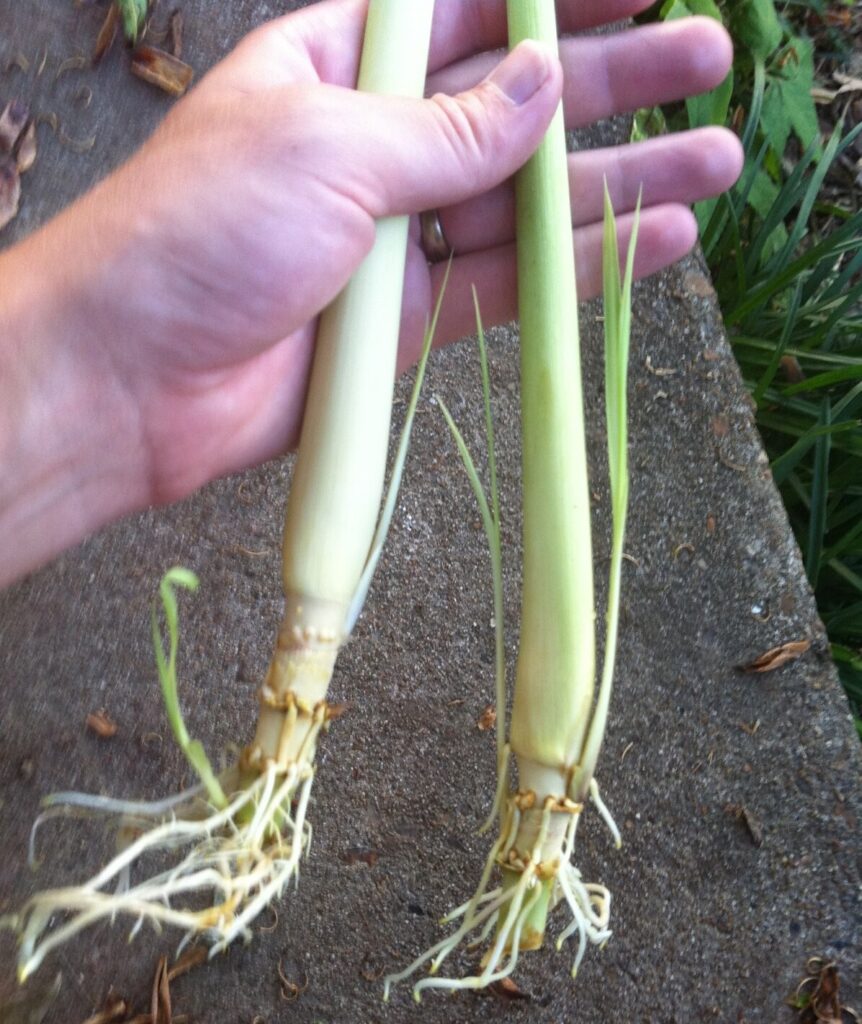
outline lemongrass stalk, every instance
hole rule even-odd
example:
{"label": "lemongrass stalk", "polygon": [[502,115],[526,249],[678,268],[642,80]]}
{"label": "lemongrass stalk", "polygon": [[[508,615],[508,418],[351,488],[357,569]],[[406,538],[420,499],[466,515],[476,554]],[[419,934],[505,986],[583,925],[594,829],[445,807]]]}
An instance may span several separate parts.
{"label": "lemongrass stalk", "polygon": [[[521,784],[543,796],[544,782],[532,777],[555,772],[579,753],[592,702],[595,665],[595,621],[589,499],[579,346],[577,303],[564,124],[560,105],[540,147],[516,177],[519,309],[521,345],[521,382],[524,544],[522,614],[511,728],[512,748],[522,765]],[[556,50],[557,34],[554,0],[509,0],[509,46],[533,38]]]}
{"label": "lemongrass stalk", "polygon": [[[303,730],[294,730],[294,739],[285,743],[284,731],[292,702],[307,723],[313,707],[325,698],[337,651],[345,639],[345,624],[372,545],[381,500],[389,430],[409,218],[393,217],[378,221],[375,244],[345,289],[321,317],[303,427],[286,516],[283,549],[284,616],[271,666],[261,693],[261,709],[256,736],[246,759],[255,765],[272,756],[282,763],[294,757]],[[434,0],[371,0],[357,88],[374,93],[422,96]]]}
{"label": "lemongrass stalk", "polygon": [[[595,672],[595,620],[589,492],[579,344],[578,315],[564,122],[561,105],[537,151],[516,177],[516,202],[520,331],[524,549],[521,625],[511,724],[511,748],[517,763],[520,790],[533,795],[534,805],[526,809],[511,854],[511,867],[504,871],[504,887],[517,887],[549,800],[557,809],[541,852],[543,863],[559,859],[569,815],[578,811],[567,807],[572,769],[579,759],[593,704]],[[507,4],[510,47],[532,38],[557,49],[557,26],[553,0],[512,0]],[[555,877],[548,871],[541,884],[544,891],[524,929],[522,942],[527,949],[541,946]]]}
{"label": "lemongrass stalk", "polygon": [[[326,697],[335,659],[360,610],[392,511],[439,305],[427,333],[384,509],[378,526],[387,452],[409,220],[398,216],[378,222],[374,246],[344,291],[321,317],[295,473],[287,510],[283,545],[285,613],[268,673],[260,692],[261,707],[256,734],[237,765],[216,777],[200,744],[189,737],[178,706],[176,666],[177,609],[171,583],[194,587],[197,581],[187,572],[172,570],[161,588],[170,641],[165,653],[155,618],[153,632],[164,696],[175,737],[203,783],[182,803],[159,801],[150,805],[67,793],[51,802],[42,820],[65,812],[80,814],[121,811],[134,826],[136,838],[84,885],[38,893],[17,913],[0,918],[0,926],[15,929],[19,940],[19,978],[23,981],[53,949],[94,922],[126,914],[135,918],[131,939],[146,920],[157,928],[166,923],[186,929],[186,939],[204,932],[216,953],[238,937],[250,938],[250,922],[298,876],[300,858],[308,852],[312,831],[307,819],[318,741],[331,716]],[[370,0],[358,84],[364,91],[420,97],[423,93],[434,0]],[[138,882],[131,875],[150,855],[185,850],[177,866]],[[210,907],[200,896],[210,893]]]}
{"label": "lemongrass stalk", "polygon": [[[636,220],[621,281],[613,209],[605,192],[605,275],[606,396],[612,514],[612,548],[603,671],[597,697],[595,693],[595,631],[589,496],[567,164],[562,110],[558,110],[539,150],[516,177],[518,259],[521,335],[524,546],[522,620],[509,744],[500,747],[517,758],[519,789],[506,795],[506,761],[499,756],[495,809],[500,809],[501,833],[489,852],[475,895],[444,920],[459,920],[458,928],[399,973],[387,977],[384,993],[428,963],[431,976],[414,984],[414,998],[430,987],[448,990],[483,987],[512,973],[520,952],[542,946],[549,910],[564,902],[573,918],[558,936],[557,947],[577,932],[578,944],[571,975],[576,974],[589,942],[602,946],[609,939],[610,892],[601,884],[585,883],[572,861],[578,822],[588,800],[595,806],[619,846],[619,832],[599,794],[593,774],[606,725],[617,642],[624,527],[628,499],[626,383]],[[511,46],[529,37],[556,47],[554,0],[507,0]],[[481,943],[497,930],[476,974],[461,978],[437,977],[441,965],[459,945]],[[480,506],[491,546],[500,538],[471,458],[456,427],[446,415]],[[501,869],[501,885],[490,889],[495,867]]]}

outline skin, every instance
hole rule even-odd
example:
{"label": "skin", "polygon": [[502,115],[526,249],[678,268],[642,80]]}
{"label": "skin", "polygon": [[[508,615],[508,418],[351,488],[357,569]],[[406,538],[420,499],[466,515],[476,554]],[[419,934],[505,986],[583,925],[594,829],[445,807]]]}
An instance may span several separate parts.
{"label": "skin", "polygon": [[[206,76],[129,162],[32,236],[0,256],[0,585],[23,575],[102,525],[134,510],[181,499],[208,481],[283,453],[297,443],[318,314],[341,288],[372,245],[375,217],[439,208],[447,237],[456,254],[438,336],[441,345],[472,331],[471,284],[477,286],[486,325],[516,316],[512,175],[537,145],[561,95],[569,127],[706,90],[722,80],[731,64],[731,43],[720,25],[704,17],[563,42],[559,62],[537,45],[525,44],[505,59],[505,0],[437,0],[426,100],[372,97],[353,90],[367,0],[328,0],[258,28]],[[717,127],[619,148],[578,153],[570,158],[579,292],[585,299],[601,289],[601,179],[607,175],[625,243],[639,186],[645,190],[636,275],[649,275],[683,256],[697,240],[689,203],[728,189],[740,172],[743,157],[736,136]],[[408,259],[399,364],[402,370],[416,359],[425,320],[445,269],[426,261],[414,224]],[[573,32],[630,16],[646,4],[641,0],[560,0],[560,27]]]}

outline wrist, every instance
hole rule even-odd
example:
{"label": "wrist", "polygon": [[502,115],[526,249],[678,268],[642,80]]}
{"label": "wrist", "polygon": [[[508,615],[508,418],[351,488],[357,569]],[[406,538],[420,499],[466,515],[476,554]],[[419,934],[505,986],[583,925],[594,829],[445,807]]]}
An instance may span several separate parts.
{"label": "wrist", "polygon": [[0,586],[30,571],[104,524],[148,502],[146,460],[139,437],[136,408],[110,364],[107,346],[99,346],[97,333],[88,326],[92,306],[85,293],[89,269],[78,245],[72,247],[64,218],[0,256],[0,528]]}

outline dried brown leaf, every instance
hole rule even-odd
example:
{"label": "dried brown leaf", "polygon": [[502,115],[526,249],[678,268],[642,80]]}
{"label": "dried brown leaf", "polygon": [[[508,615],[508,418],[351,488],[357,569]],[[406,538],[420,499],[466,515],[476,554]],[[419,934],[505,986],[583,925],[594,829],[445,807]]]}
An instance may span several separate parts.
{"label": "dried brown leaf", "polygon": [[20,180],[16,164],[12,157],[0,157],[0,230],[7,225],[17,215],[20,199]]}
{"label": "dried brown leaf", "polygon": [[308,988],[308,980],[305,976],[302,982],[297,982],[288,978],[285,974],[280,959],[277,969],[281,990],[281,996],[283,1000],[291,1002],[296,1000]]}
{"label": "dried brown leaf", "polygon": [[206,962],[208,956],[208,952],[206,948],[202,946],[194,946],[185,952],[172,966],[168,968],[167,975],[168,981],[172,982],[177,978]]}
{"label": "dried brown leaf", "polygon": [[806,965],[806,976],[797,988],[793,996],[787,1000],[788,1005],[799,1011],[799,1024],[840,1024],[851,1019],[859,1021],[858,1015],[851,1007],[842,1005],[840,998],[840,982],[837,964],[822,957],[812,957]]}
{"label": "dried brown leaf", "polygon": [[194,73],[190,66],[171,54],[157,48],[145,45],[137,48],[132,57],[131,70],[136,76],[174,96],[181,96],[191,83]]}
{"label": "dried brown leaf", "polygon": [[89,713],[86,718],[86,727],[98,736],[102,738],[110,738],[117,734],[118,728],[117,724],[108,714],[104,708],[95,712]]}
{"label": "dried brown leaf", "polygon": [[18,143],[19,138],[26,128],[29,117],[29,110],[26,104],[19,99],[13,99],[7,103],[0,116],[0,153],[8,155],[13,154]]}
{"label": "dried brown leaf", "polygon": [[796,660],[809,650],[811,643],[810,639],[793,641],[771,648],[747,664],[740,666],[740,670],[747,673],[756,673],[760,674],[773,671],[792,661]]}
{"label": "dried brown leaf", "polygon": [[495,726],[497,717],[497,712],[494,705],[488,705],[482,712],[477,722],[477,728],[481,731],[487,731],[491,729]]}
{"label": "dried brown leaf", "polygon": [[167,957],[163,956],[158,961],[152,985],[150,1014],[153,1024],[172,1024],[170,985],[168,977]]}
{"label": "dried brown leaf", "polygon": [[96,66],[110,49],[117,34],[119,15],[119,10],[116,4],[112,2],[109,6],[108,10],[97,37],[92,57],[92,65]]}
{"label": "dried brown leaf", "polygon": [[172,12],[170,19],[171,54],[178,59],[182,58],[183,42],[183,32],[184,24],[182,11],[177,9]]}
{"label": "dried brown leaf", "polygon": [[530,994],[521,990],[511,978],[504,978],[489,986],[494,995],[507,1001],[520,1001],[529,1000],[532,998]]}
{"label": "dried brown leaf", "polygon": [[131,1006],[126,1000],[118,996],[112,996],[107,1000],[103,1009],[87,1019],[83,1024],[113,1024],[117,1022],[125,1020],[131,1011]]}
{"label": "dried brown leaf", "polygon": [[33,167],[37,154],[37,148],[36,125],[35,121],[30,121],[27,127],[19,137],[15,153],[16,163],[19,174],[24,173]]}
{"label": "dried brown leaf", "polygon": [[797,358],[791,355],[783,355],[780,360],[780,366],[784,376],[788,383],[798,383],[805,380],[805,375]]}

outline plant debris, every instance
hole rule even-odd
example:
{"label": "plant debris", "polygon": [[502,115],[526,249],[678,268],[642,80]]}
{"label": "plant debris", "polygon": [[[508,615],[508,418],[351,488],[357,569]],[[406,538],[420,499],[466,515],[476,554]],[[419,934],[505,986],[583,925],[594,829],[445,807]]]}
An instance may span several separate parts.
{"label": "plant debris", "polygon": [[507,977],[499,980],[491,984],[488,988],[490,993],[504,1002],[525,1001],[529,1001],[534,998],[531,994],[519,988],[511,978]]}
{"label": "plant debris", "polygon": [[839,994],[840,984],[837,964],[822,957],[813,957],[806,963],[806,976],[797,988],[793,996],[786,1000],[787,1004],[799,1012],[799,1024],[844,1024],[851,1021],[858,1021],[859,1017],[855,1010],[841,1004]]}
{"label": "plant debris", "polygon": [[300,983],[293,981],[286,976],[283,969],[281,960],[279,960],[277,969],[281,991],[281,996],[284,1001],[293,1002],[308,988],[308,981],[307,977],[303,977],[303,981]]}
{"label": "plant debris", "polygon": [[131,1010],[129,1003],[124,999],[118,996],[109,996],[104,1008],[87,1019],[83,1024],[113,1024],[125,1020]]}
{"label": "plant debris", "polygon": [[86,727],[98,736],[102,738],[111,738],[118,732],[118,724],[109,716],[104,708],[95,712],[89,713],[86,718]]}
{"label": "plant debris", "polygon": [[111,3],[97,37],[92,57],[92,65],[96,66],[110,49],[116,37],[118,24],[119,10],[115,3]]}
{"label": "plant debris", "polygon": [[811,646],[811,639],[793,641],[771,648],[747,664],[739,666],[739,670],[746,673],[764,673],[773,671],[792,661],[796,660],[809,650]]}
{"label": "plant debris", "polygon": [[482,712],[477,721],[477,727],[479,731],[488,731],[494,727],[497,719],[497,712],[494,705],[488,705]]}
{"label": "plant debris", "polygon": [[352,866],[358,864],[363,864],[369,867],[373,867],[377,862],[379,858],[379,854],[376,850],[360,847],[353,847],[346,850],[343,856],[343,860],[347,865]]}
{"label": "plant debris", "polygon": [[184,23],[182,11],[177,9],[171,13],[169,25],[170,26],[171,48],[171,52],[174,57],[178,59],[182,58],[183,40],[183,33]]}
{"label": "plant debris", "polygon": [[135,50],[132,57],[131,70],[136,76],[174,96],[180,96],[186,91],[192,80],[194,72],[190,66],[178,58],[167,52],[144,44]]}
{"label": "plant debris", "polygon": [[21,192],[20,175],[30,169],[35,162],[37,153],[35,122],[31,119],[27,105],[21,99],[13,99],[7,103],[0,115],[0,230],[14,218],[19,210]]}
{"label": "plant debris", "polygon": [[738,821],[745,825],[752,842],[757,848],[762,845],[764,837],[763,827],[759,818],[743,804],[731,804],[726,804],[724,809],[726,813],[733,817]]}
{"label": "plant debris", "polygon": [[170,984],[178,977],[206,961],[208,954],[204,946],[195,946],[190,949],[170,967],[166,956],[160,957],[157,963],[151,988],[149,1013],[136,1014],[130,1001],[115,994],[109,997],[102,1010],[86,1020],[83,1024],[188,1024],[188,1015],[173,1015]]}

